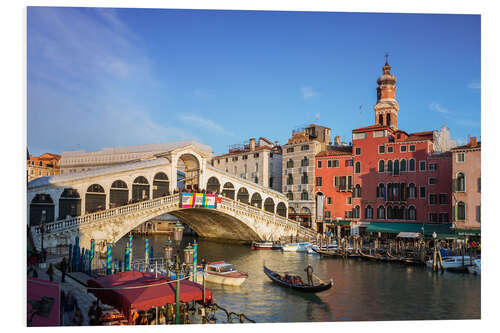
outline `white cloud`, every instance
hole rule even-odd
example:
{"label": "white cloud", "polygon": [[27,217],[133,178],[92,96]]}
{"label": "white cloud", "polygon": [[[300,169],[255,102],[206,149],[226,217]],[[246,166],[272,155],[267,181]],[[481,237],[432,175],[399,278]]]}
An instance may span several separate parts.
{"label": "white cloud", "polygon": [[183,114],[179,116],[179,119],[188,124],[194,127],[208,130],[214,132],[229,136],[234,136],[234,133],[226,130],[221,126],[213,121],[212,120],[203,118],[203,117],[192,114]]}
{"label": "white cloud", "polygon": [[300,88],[300,91],[303,99],[306,100],[311,99],[320,95],[320,93],[314,90],[312,87],[308,86],[304,86]]}
{"label": "white cloud", "polygon": [[444,114],[450,114],[453,113],[446,108],[435,102],[432,102],[429,107],[430,109],[430,110]]}
{"label": "white cloud", "polygon": [[472,82],[468,84],[467,87],[471,89],[481,89],[481,83],[479,82]]}

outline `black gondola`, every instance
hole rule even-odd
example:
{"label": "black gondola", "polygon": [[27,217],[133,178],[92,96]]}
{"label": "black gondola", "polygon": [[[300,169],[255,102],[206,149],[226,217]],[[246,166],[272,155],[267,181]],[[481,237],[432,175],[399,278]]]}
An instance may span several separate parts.
{"label": "black gondola", "polygon": [[318,285],[313,286],[305,285],[299,285],[288,283],[284,281],[279,278],[279,274],[271,270],[264,266],[264,272],[272,281],[277,283],[283,286],[291,288],[291,289],[300,291],[304,292],[313,293],[319,292],[330,289],[332,285],[332,281],[330,279],[330,282],[326,284],[322,283]]}

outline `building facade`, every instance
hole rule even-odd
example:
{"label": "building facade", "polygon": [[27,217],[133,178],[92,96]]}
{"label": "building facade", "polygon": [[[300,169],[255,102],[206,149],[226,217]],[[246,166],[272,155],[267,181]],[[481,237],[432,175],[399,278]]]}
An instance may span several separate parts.
{"label": "building facade", "polygon": [[[326,200],[324,204],[323,220],[349,220],[351,228],[367,227],[375,223],[419,223],[444,224],[451,223],[452,191],[452,158],[450,149],[456,145],[449,137],[449,131],[445,126],[439,131],[408,133],[398,128],[399,105],[396,99],[396,78],[390,72],[391,67],[386,63],[383,68],[383,74],[377,81],[377,102],[374,107],[376,124],[352,130],[352,147],[339,149],[332,147],[316,155],[316,172],[321,178],[316,180],[316,197],[324,196]],[[332,168],[325,167],[325,163],[331,163]],[[318,181],[324,185],[318,187]]]}
{"label": "building facade", "polygon": [[472,137],[466,145],[455,147],[452,151],[453,198],[452,202],[454,210],[453,215],[453,219],[457,233],[469,236],[472,235],[480,235],[481,223],[481,142],[478,142],[476,137]]}
{"label": "building facade", "polygon": [[244,144],[231,145],[227,154],[216,156],[212,158],[212,166],[231,174],[254,182],[258,184],[272,189],[281,192],[282,156],[282,152],[281,147],[276,140],[274,144],[266,138],[260,137],[257,141],[254,137]]}
{"label": "building facade", "polygon": [[49,153],[46,153],[39,156],[28,156],[27,163],[27,170],[28,182],[32,180],[40,177],[51,176],[56,175],[60,173],[60,169],[59,165],[61,157],[61,155]]}
{"label": "building facade", "polygon": [[289,200],[289,210],[288,214],[289,218],[297,220],[304,226],[312,228],[316,230],[316,211],[314,182],[315,176],[315,157],[320,151],[325,150],[330,143],[330,128],[312,124],[304,128],[296,129],[292,131],[292,136],[283,147],[283,157],[282,161],[283,175],[282,174],[283,193],[286,194]]}

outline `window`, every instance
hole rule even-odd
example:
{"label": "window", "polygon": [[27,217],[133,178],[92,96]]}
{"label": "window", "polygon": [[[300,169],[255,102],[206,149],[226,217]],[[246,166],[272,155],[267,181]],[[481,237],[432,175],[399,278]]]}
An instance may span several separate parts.
{"label": "window", "polygon": [[380,160],[379,163],[379,168],[378,172],[382,172],[381,173],[385,171],[385,164],[384,160]]}
{"label": "window", "polygon": [[465,162],[465,153],[457,153],[457,158],[456,156],[457,162],[461,163],[464,162]]}
{"label": "window", "polygon": [[360,162],[356,162],[355,167],[355,173],[357,174],[361,173],[361,164]]}
{"label": "window", "polygon": [[414,172],[416,168],[416,164],[415,159],[410,159],[409,162],[408,171],[413,172]]}
{"label": "window", "polygon": [[411,152],[415,152],[416,148],[415,150],[415,145],[410,145],[409,148],[410,153]]}
{"label": "window", "polygon": [[305,191],[304,190],[301,194],[301,200],[308,200],[308,193]]}
{"label": "window", "polygon": [[448,213],[440,213],[439,216],[439,222],[444,223],[450,222],[449,221],[449,217]]}
{"label": "window", "polygon": [[354,197],[361,198],[361,186],[358,184],[356,184],[354,189],[353,196]]}
{"label": "window", "polygon": [[355,154],[357,155],[361,155],[361,148],[357,147],[356,149],[355,147]]}
{"label": "window", "polygon": [[301,184],[308,184],[308,177],[306,172],[304,172],[301,178]]}
{"label": "window", "polygon": [[328,160],[327,163],[327,168],[332,168],[332,160]]}
{"label": "window", "polygon": [[288,191],[287,196],[288,200],[293,200],[293,193],[290,191]]}
{"label": "window", "polygon": [[324,217],[330,219],[331,217],[331,211],[330,210],[326,210],[325,213]]}
{"label": "window", "polygon": [[426,196],[426,189],[423,185],[421,188],[420,186],[420,198],[425,198]]}
{"label": "window", "polygon": [[358,205],[354,208],[353,213],[353,218],[360,218],[360,206]]}
{"label": "window", "polygon": [[428,166],[428,170],[436,170],[437,168],[437,164],[435,163],[429,163]]}
{"label": "window", "polygon": [[387,163],[387,172],[392,172],[393,170],[393,163],[390,159]]}
{"label": "window", "polygon": [[389,219],[393,219],[394,217],[392,206],[388,206],[386,209],[386,218]]}
{"label": "window", "polygon": [[259,153],[255,153],[254,156],[254,158],[258,158],[259,157]]}
{"label": "window", "polygon": [[316,186],[322,186],[322,177],[316,177]]}
{"label": "window", "polygon": [[465,174],[461,172],[460,171],[457,175],[457,177],[454,183],[455,183],[454,188],[455,186],[455,192],[464,192],[466,191]]}
{"label": "window", "polygon": [[333,160],[333,167],[335,168],[339,168],[339,161],[337,160]]}
{"label": "window", "polygon": [[234,157],[233,156],[232,161],[238,161],[238,157],[236,157],[238,156]]}
{"label": "window", "polygon": [[345,167],[352,167],[353,165],[353,160],[351,159],[347,160],[345,162]]}
{"label": "window", "polygon": [[287,168],[293,168],[293,166],[294,164],[292,159],[289,159],[287,162]]}
{"label": "window", "polygon": [[417,216],[416,208],[414,206],[410,206],[408,210],[408,219],[411,220],[416,220]]}
{"label": "window", "polygon": [[448,199],[447,194],[439,194],[439,204],[448,204]]}
{"label": "window", "polygon": [[220,159],[217,159],[217,163],[219,166],[220,163]]}
{"label": "window", "polygon": [[393,146],[388,146],[387,148],[387,152],[390,153],[394,152],[393,151]]}
{"label": "window", "polygon": [[415,184],[411,183],[410,182],[408,189],[408,197],[411,198],[416,198],[416,188]]}
{"label": "window", "polygon": [[437,179],[435,178],[429,178],[428,182],[430,186],[431,185],[435,185],[437,183]]}
{"label": "window", "polygon": [[318,169],[322,168],[322,161],[318,161],[317,163],[317,167]]}
{"label": "window", "polygon": [[379,147],[379,152],[380,154],[385,153],[385,147],[386,146],[382,145],[380,146]]}
{"label": "window", "polygon": [[457,216],[456,220],[460,221],[464,221],[465,220],[466,212],[466,207],[464,202],[461,201],[457,203],[456,210],[456,216]]}
{"label": "window", "polygon": [[436,205],[437,203],[437,195],[435,194],[429,194],[429,204],[432,205]]}
{"label": "window", "polygon": [[385,219],[385,208],[383,206],[379,206],[377,210],[377,219]]}
{"label": "window", "polygon": [[254,182],[258,184],[258,177],[255,177],[254,181],[256,181]]}
{"label": "window", "polygon": [[304,167],[309,165],[307,157],[303,157],[305,158],[301,161],[301,166]]}
{"label": "window", "polygon": [[248,155],[243,155],[242,158],[243,160],[247,160],[248,159]]}
{"label": "window", "polygon": [[400,152],[407,152],[407,146],[406,145],[402,145],[401,147],[400,145]]}
{"label": "window", "polygon": [[480,194],[481,190],[481,178],[480,176],[477,180],[478,191]]}
{"label": "window", "polygon": [[385,196],[385,184],[379,184],[377,187],[377,198],[384,198]]}
{"label": "window", "polygon": [[269,187],[272,188],[273,186],[273,177],[270,177],[269,180]]}
{"label": "window", "polygon": [[477,222],[481,222],[481,206],[479,205],[480,206],[476,206],[476,220]]}
{"label": "window", "polygon": [[338,187],[339,185],[338,176],[334,176],[334,187]]}
{"label": "window", "polygon": [[226,158],[225,160],[226,164],[228,162],[228,158]]}
{"label": "window", "polygon": [[347,190],[350,191],[352,190],[352,176],[347,176]]}
{"label": "window", "polygon": [[332,198],[331,197],[327,197],[327,204],[330,205],[332,204]]}
{"label": "window", "polygon": [[287,180],[287,185],[293,185],[293,179],[292,174],[289,174]]}
{"label": "window", "polygon": [[399,160],[395,160],[394,162],[393,169],[393,175],[398,176],[400,174],[399,165]]}
{"label": "window", "polygon": [[421,172],[426,170],[426,162],[424,161],[420,161],[419,164],[419,169]]}
{"label": "window", "polygon": [[400,171],[402,172],[406,172],[406,170],[407,164],[405,159],[402,159],[400,163]]}
{"label": "window", "polygon": [[288,149],[287,147],[287,153],[293,153],[294,152],[294,148],[293,147],[289,147]]}
{"label": "window", "polygon": [[365,218],[368,219],[372,219],[373,217],[373,209],[369,204],[367,207],[366,205],[365,212]]}
{"label": "window", "polygon": [[302,145],[301,147],[301,151],[309,150],[309,145]]}
{"label": "window", "polygon": [[346,200],[346,204],[351,205],[352,203],[352,197],[347,197]]}
{"label": "window", "polygon": [[429,213],[429,221],[432,223],[437,223],[438,221],[438,214],[436,213]]}

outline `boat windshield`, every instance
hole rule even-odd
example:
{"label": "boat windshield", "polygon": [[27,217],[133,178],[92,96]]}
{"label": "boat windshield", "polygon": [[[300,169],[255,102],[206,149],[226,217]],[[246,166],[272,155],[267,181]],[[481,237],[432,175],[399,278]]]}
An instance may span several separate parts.
{"label": "boat windshield", "polygon": [[236,271],[236,269],[233,265],[229,264],[231,265],[227,265],[220,267],[219,271],[222,272],[227,272]]}

